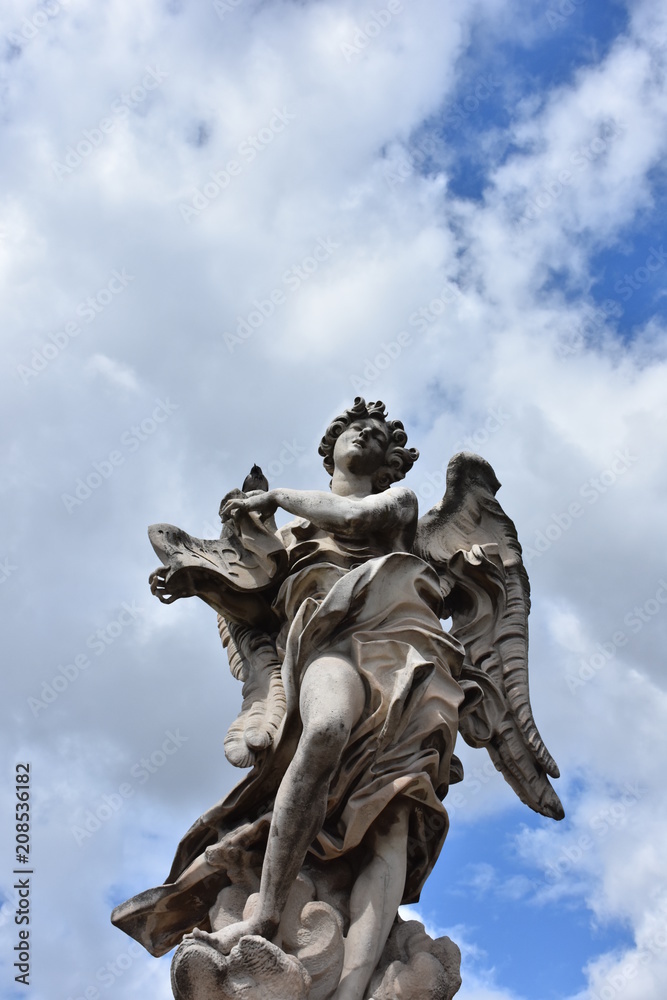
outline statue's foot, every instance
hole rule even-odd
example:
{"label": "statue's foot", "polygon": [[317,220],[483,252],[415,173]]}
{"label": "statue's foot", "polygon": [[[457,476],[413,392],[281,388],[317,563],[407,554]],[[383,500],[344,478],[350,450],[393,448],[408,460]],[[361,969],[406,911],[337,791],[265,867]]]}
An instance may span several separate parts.
{"label": "statue's foot", "polygon": [[260,936],[269,940],[274,936],[278,928],[279,920],[274,920],[257,915],[212,932],[204,931],[198,928],[193,929],[191,937],[196,940],[207,942],[224,955],[228,955],[241,938],[248,936]]}
{"label": "statue's foot", "polygon": [[172,963],[172,988],[176,1000],[278,1000],[309,1000],[312,977],[295,957],[286,954],[274,944],[259,936],[243,936],[228,956],[221,955],[219,951],[189,934],[175,953]]}

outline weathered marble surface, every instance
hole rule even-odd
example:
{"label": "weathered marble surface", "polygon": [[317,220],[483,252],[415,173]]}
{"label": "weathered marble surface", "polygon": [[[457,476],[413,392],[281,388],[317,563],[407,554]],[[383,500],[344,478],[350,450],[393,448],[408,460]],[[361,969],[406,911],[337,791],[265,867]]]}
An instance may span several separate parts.
{"label": "weathered marble surface", "polygon": [[[343,963],[343,941],[341,933],[333,934],[326,914],[310,912],[304,918],[308,926],[300,940],[280,938],[280,946],[258,936],[243,937],[227,956],[203,942],[189,941],[180,945],[172,961],[172,988],[176,1000],[316,1000],[329,1000],[335,993]],[[433,941],[425,932],[422,924],[415,921],[395,923],[369,987],[371,1000],[452,1000],[461,985],[459,948],[446,936]]]}
{"label": "weathered marble surface", "polygon": [[[397,484],[417,459],[400,422],[387,420],[383,404],[358,401],[329,425],[319,449],[331,479],[330,492],[269,488],[256,465],[241,490],[231,490],[221,503],[222,533],[218,540],[200,540],[171,525],[153,525],[149,536],[163,563],[150,579],[153,592],[164,602],[197,595],[215,609],[233,675],[243,682],[243,706],[225,741],[225,753],[234,765],[253,768],[233,791],[199,819],[181,841],[167,882],[118,906],[111,919],[157,956],[177,947],[172,966],[173,995],[184,1000],[449,1000],[460,986],[458,947],[445,937],[433,942],[418,923],[399,920],[399,904],[415,902],[445,840],[449,821],[442,800],[463,771],[453,751],[458,731],[472,746],[484,746],[523,802],[545,815],[560,819],[563,809],[548,779],[559,772],[537,732],[528,697],[527,651],[528,583],[514,526],[494,497],[500,485],[490,465],[477,455],[459,454],[449,462],[446,497],[420,520],[415,493]],[[278,531],[273,516],[280,507],[296,519]],[[453,628],[445,633],[440,619],[452,616]]]}

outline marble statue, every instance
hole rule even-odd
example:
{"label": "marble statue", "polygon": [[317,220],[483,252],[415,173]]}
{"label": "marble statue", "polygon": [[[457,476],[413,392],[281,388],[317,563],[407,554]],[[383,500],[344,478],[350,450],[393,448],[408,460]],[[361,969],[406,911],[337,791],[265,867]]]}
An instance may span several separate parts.
{"label": "marble statue", "polygon": [[[384,403],[358,399],[326,429],[319,450],[331,479],[330,492],[270,488],[256,466],[241,490],[232,490],[221,502],[221,538],[202,541],[166,523],[152,526],[148,535],[163,564],[151,577],[151,590],[164,603],[195,594],[215,609],[233,675],[243,682],[243,705],[224,742],[228,760],[249,771],[231,793],[200,817],[182,839],[166,884],[141,893],[115,909],[111,920],[158,957],[176,946],[171,983],[178,1000],[450,1000],[460,986],[458,947],[447,938],[431,939],[418,922],[401,920],[399,905],[416,901],[444,843],[449,821],[442,802],[450,785],[464,777],[454,751],[457,732],[474,747],[484,747],[523,802],[546,817],[562,818],[562,806],[548,779],[559,773],[536,728],[529,702],[527,664],[528,581],[514,525],[494,498],[500,485],[488,461],[465,452],[449,461],[446,496],[420,519],[416,494],[399,484],[418,457],[400,421],[387,418]],[[273,514],[280,508],[295,518],[277,530]],[[447,633],[440,620],[452,617]]]}

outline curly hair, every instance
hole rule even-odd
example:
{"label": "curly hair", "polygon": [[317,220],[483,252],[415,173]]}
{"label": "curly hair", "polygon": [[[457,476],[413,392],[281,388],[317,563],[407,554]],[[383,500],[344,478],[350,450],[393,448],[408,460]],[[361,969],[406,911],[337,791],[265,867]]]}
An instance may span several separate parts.
{"label": "curly hair", "polygon": [[400,420],[387,420],[385,404],[381,401],[366,403],[362,397],[356,397],[353,406],[347,409],[328,425],[317,452],[323,457],[323,465],[331,476],[334,472],[333,454],[336,441],[342,432],[356,420],[373,419],[383,422],[389,431],[389,439],[386,455],[386,462],[374,476],[374,492],[381,492],[386,489],[393,483],[403,479],[420,455],[416,448],[406,448],[407,436],[403,424]]}

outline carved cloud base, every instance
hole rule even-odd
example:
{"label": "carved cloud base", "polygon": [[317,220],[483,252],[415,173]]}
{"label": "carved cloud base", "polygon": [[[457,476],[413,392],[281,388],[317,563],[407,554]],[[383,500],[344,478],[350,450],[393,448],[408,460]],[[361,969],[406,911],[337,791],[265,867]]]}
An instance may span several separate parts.
{"label": "carved cloud base", "polygon": [[310,977],[300,962],[263,938],[248,936],[241,939],[228,956],[224,956],[207,943],[189,942],[180,945],[172,962],[172,989],[176,1000],[309,1000]]}
{"label": "carved cloud base", "polygon": [[426,933],[422,924],[417,921],[402,922],[398,917],[371,982],[368,996],[378,1000],[451,1000],[461,987],[460,964],[461,955],[458,946],[448,937],[433,939]]}
{"label": "carved cloud base", "polygon": [[[342,935],[326,934],[322,949],[317,947],[317,923],[311,912],[310,926],[294,941],[296,954],[291,954],[261,937],[251,936],[243,937],[227,957],[205,942],[189,940],[179,946],[172,963],[172,988],[176,1000],[328,1000],[334,995],[342,969],[343,949]],[[452,1000],[461,985],[459,948],[446,936],[433,941],[426,933],[422,925],[415,921],[404,922],[397,919],[367,993],[368,1000]]]}

